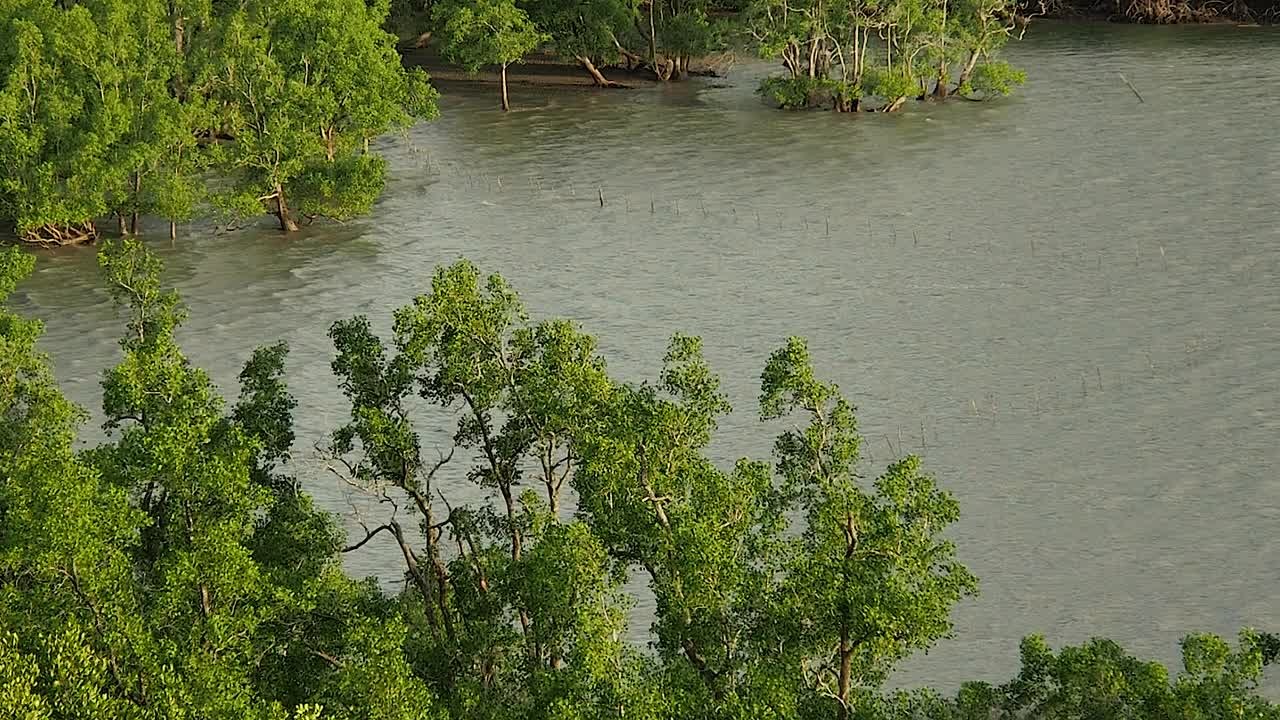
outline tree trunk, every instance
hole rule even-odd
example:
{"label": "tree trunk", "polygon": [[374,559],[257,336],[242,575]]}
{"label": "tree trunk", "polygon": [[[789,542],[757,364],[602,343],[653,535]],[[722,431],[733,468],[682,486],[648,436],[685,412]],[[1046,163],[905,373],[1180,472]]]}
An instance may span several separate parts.
{"label": "tree trunk", "polygon": [[279,220],[281,230],[285,232],[295,232],[299,229],[297,224],[292,218],[287,205],[283,188],[278,187],[276,196],[277,204],[277,209],[276,213]]}
{"label": "tree trunk", "polygon": [[932,93],[932,97],[939,100],[946,99],[949,95],[949,87],[948,80],[944,77],[940,76],[937,80],[937,83]]}
{"label": "tree trunk", "polygon": [[141,182],[142,182],[140,173],[134,172],[134,188],[133,207],[130,220],[130,230],[131,234],[137,235],[139,231],[139,218],[138,207],[140,200]]}
{"label": "tree trunk", "polygon": [[501,66],[500,76],[501,80],[501,109],[505,112],[510,110],[507,81],[507,64],[503,63]]}
{"label": "tree trunk", "polygon": [[657,61],[656,46],[656,32],[654,18],[654,6],[657,0],[650,0],[649,5],[649,35],[648,39],[650,55],[650,59],[655,73],[658,77],[660,81],[666,81],[668,77],[663,77]]}
{"label": "tree trunk", "polygon": [[411,547],[405,538],[401,526],[394,520],[388,523],[402,553],[409,575],[419,590],[428,624],[434,638],[438,641],[440,637],[440,630],[439,621],[436,614],[435,598],[430,583],[418,564],[416,557]]}
{"label": "tree trunk", "polygon": [[580,55],[574,57],[591,76],[598,87],[615,87],[617,84],[605,78],[589,57]]}
{"label": "tree trunk", "polygon": [[177,224],[174,220],[170,220],[169,225],[169,235],[171,242],[176,241],[177,233]]}
{"label": "tree trunk", "polygon": [[957,89],[961,88],[967,84],[974,70],[979,59],[979,55],[977,51],[971,51],[965,66],[961,72],[958,80]]}
{"label": "tree trunk", "polygon": [[121,238],[128,234],[128,230],[125,217],[122,210],[116,214],[118,234]]}
{"label": "tree trunk", "polygon": [[838,683],[838,697],[840,704],[837,716],[839,720],[847,720],[849,716],[849,695],[851,683],[851,671],[852,649],[850,645],[848,627],[842,627],[840,642],[840,671]]}

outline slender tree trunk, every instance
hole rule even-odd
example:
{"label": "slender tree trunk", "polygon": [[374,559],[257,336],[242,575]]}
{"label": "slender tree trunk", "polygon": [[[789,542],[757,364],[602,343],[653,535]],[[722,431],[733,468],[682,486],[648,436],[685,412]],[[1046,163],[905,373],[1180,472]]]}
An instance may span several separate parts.
{"label": "slender tree trunk", "polygon": [[503,63],[501,66],[500,76],[501,80],[501,109],[505,112],[510,110],[507,81],[507,64]]}
{"label": "slender tree trunk", "polygon": [[950,79],[950,75],[946,57],[946,30],[948,15],[948,6],[946,0],[943,0],[942,7],[942,31],[941,35],[942,49],[939,62],[939,71],[933,95],[937,99],[946,99],[948,92],[948,87]]}
{"label": "slender tree trunk", "polygon": [[974,70],[979,59],[979,53],[975,50],[971,50],[969,57],[959,76],[957,88],[962,87],[967,84]]}
{"label": "slender tree trunk", "polygon": [[177,223],[173,220],[169,220],[169,235],[171,242],[176,241],[177,233]]}
{"label": "slender tree trunk", "polygon": [[846,720],[849,716],[849,696],[851,684],[851,670],[852,650],[850,646],[848,627],[842,626],[840,642],[840,671],[838,683],[838,694],[840,705],[837,716],[839,720]]}
{"label": "slender tree trunk", "polygon": [[121,238],[128,234],[128,230],[125,217],[123,211],[119,211],[116,215],[118,234]]}
{"label": "slender tree trunk", "polygon": [[436,640],[440,640],[440,631],[439,622],[434,603],[435,599],[430,583],[418,564],[415,554],[405,538],[401,526],[394,519],[389,525],[401,551],[411,578],[420,592],[429,628]]}
{"label": "slender tree trunk", "polygon": [[649,5],[649,35],[648,39],[650,55],[650,59],[655,73],[661,81],[666,81],[668,77],[663,77],[662,71],[659,68],[656,51],[656,33],[654,17],[654,6],[658,0],[650,0]]}
{"label": "slender tree trunk", "polygon": [[287,205],[284,191],[282,187],[277,187],[277,193],[276,197],[277,203],[277,216],[279,220],[281,230],[285,232],[295,232],[299,229],[297,223],[292,219],[289,209]]}
{"label": "slender tree trunk", "polygon": [[591,76],[598,87],[613,87],[617,84],[604,77],[600,71],[594,64],[589,57],[581,55],[574,57]]}
{"label": "slender tree trunk", "polygon": [[[440,534],[439,530],[427,532],[428,553],[435,575],[435,581],[438,590],[437,599],[442,618],[446,636],[450,643],[456,644],[456,634],[448,604],[448,588],[450,580],[446,567],[440,555],[438,546]],[[428,528],[431,523],[432,516],[428,514]]]}
{"label": "slender tree trunk", "polygon": [[134,172],[134,178],[133,189],[134,193],[133,202],[133,207],[130,220],[130,230],[132,234],[137,235],[139,231],[139,217],[138,208],[140,201],[141,184],[142,180],[140,172]]}

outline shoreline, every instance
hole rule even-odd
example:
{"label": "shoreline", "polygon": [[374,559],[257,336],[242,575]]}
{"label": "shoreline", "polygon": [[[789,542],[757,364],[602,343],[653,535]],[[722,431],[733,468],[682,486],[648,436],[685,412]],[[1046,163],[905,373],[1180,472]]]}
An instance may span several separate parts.
{"label": "shoreline", "polygon": [[[548,53],[539,53],[525,58],[521,63],[512,63],[507,70],[507,84],[512,87],[540,87],[578,89],[622,90],[655,89],[667,84],[658,80],[650,69],[629,69],[618,66],[600,66],[600,72],[614,84],[609,86],[598,85],[587,71],[576,63],[566,61]],[[434,47],[421,48],[403,44],[398,48],[405,66],[423,68],[430,76],[433,84],[441,85],[496,86],[500,83],[499,70],[496,66],[485,66],[475,73],[471,73],[460,67],[446,62]]]}
{"label": "shoreline", "polygon": [[[656,90],[677,81],[660,82],[646,67],[629,68],[621,65],[600,66],[600,72],[614,84],[607,86],[598,85],[588,72],[575,62],[565,60],[548,52],[538,52],[527,57],[521,62],[508,66],[507,81],[509,86],[583,90]],[[497,86],[500,81],[498,66],[485,66],[474,74],[446,61],[433,43],[423,47],[415,45],[416,38],[402,36],[397,49],[405,66],[422,68],[429,74],[433,83],[442,87],[454,86],[471,87]],[[1032,22],[1048,22],[1177,27],[1203,26],[1208,27],[1232,26],[1243,29],[1271,27],[1274,23],[1220,16],[1204,17],[1179,22],[1159,23],[1140,22],[1117,14],[1085,10],[1074,11],[1067,5],[1050,14],[1036,16]],[[726,63],[723,55],[688,73],[688,79],[723,77]]]}

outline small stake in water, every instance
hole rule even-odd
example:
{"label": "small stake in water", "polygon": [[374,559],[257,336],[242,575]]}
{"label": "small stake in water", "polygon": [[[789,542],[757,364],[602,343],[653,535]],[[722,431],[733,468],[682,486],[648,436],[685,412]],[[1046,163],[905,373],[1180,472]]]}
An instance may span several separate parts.
{"label": "small stake in water", "polygon": [[757,228],[760,228],[761,224],[760,216],[758,211],[755,211],[755,217],[757,225]]}
{"label": "small stake in water", "polygon": [[679,202],[677,198],[674,202],[675,215],[676,213],[677,217],[680,213]]}
{"label": "small stake in water", "polygon": [[628,213],[630,212],[630,204],[629,197],[625,197],[625,212]]}
{"label": "small stake in water", "polygon": [[708,215],[705,205],[704,201],[700,198],[700,208],[704,217]]}
{"label": "small stake in water", "polygon": [[1095,366],[1096,371],[1097,375],[1098,385],[1098,390],[1101,392],[1103,389],[1102,377],[1101,375],[1100,366]]}
{"label": "small stake in water", "polygon": [[827,237],[830,237],[830,227],[829,216],[825,220],[825,232]]}
{"label": "small stake in water", "polygon": [[1137,98],[1141,104],[1146,102],[1141,95],[1131,82],[1121,73],[1118,74],[1120,78],[1129,88]]}
{"label": "small stake in water", "polygon": [[1159,248],[1160,250],[1163,266],[1166,273],[1168,269],[1167,258],[1165,249],[1162,244]]}
{"label": "small stake in water", "polygon": [[651,213],[652,215],[655,211],[655,205],[656,201],[651,197]]}
{"label": "small stake in water", "polygon": [[1082,385],[1082,395],[1087,398],[1088,395],[1087,384],[1086,384],[1084,375],[1081,379]]}
{"label": "small stake in water", "polygon": [[500,192],[502,189],[502,181],[500,176],[498,176],[497,179],[497,186]]}
{"label": "small stake in water", "polygon": [[602,187],[598,188],[598,198],[600,207],[604,207],[605,203]]}
{"label": "small stake in water", "polygon": [[913,229],[913,245],[914,247],[918,247],[918,233],[917,231]]}
{"label": "small stake in water", "polygon": [[1031,239],[1030,240],[1030,245],[1032,256],[1034,257],[1036,253],[1036,246],[1033,238]]}

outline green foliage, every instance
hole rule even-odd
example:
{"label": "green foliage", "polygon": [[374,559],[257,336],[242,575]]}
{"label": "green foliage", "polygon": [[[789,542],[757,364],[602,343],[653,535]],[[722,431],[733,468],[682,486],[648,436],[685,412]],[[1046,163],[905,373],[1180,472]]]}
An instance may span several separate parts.
{"label": "green foliage", "polygon": [[1238,649],[1232,649],[1226,641],[1214,635],[1191,635],[1183,639],[1183,671],[1174,679],[1161,663],[1136,659],[1113,641],[1097,638],[1076,647],[1066,647],[1055,654],[1040,635],[1027,637],[1021,644],[1022,670],[1016,678],[999,687],[981,683],[966,683],[954,698],[945,698],[932,691],[901,692],[875,699],[858,716],[867,720],[1013,720],[1023,718],[1050,720],[1207,720],[1211,718],[1246,718],[1250,720],[1272,720],[1280,716],[1280,707],[1259,696],[1258,687],[1264,666],[1276,658],[1267,651],[1267,636],[1246,629],[1240,633]]}
{"label": "green foliage", "polygon": [[24,236],[36,240],[48,235],[45,229],[64,229],[85,223],[108,212],[107,197],[123,193],[123,178],[113,165],[115,149],[125,143],[129,128],[123,72],[111,62],[112,42],[83,5],[59,11],[47,0],[6,0],[0,7],[0,71],[4,76],[0,94],[0,155],[6,159],[0,170],[0,216]]}
{"label": "green foliage", "polygon": [[1003,96],[1011,94],[1015,86],[1025,83],[1026,79],[1026,73],[1003,62],[989,62],[977,66],[971,80],[970,86],[961,91],[969,91],[987,96]]}
{"label": "green foliage", "polygon": [[[189,363],[177,340],[186,311],[161,281],[159,262],[136,240],[104,244],[99,260],[110,294],[126,314],[121,361],[102,378],[108,442],[77,453],[73,448],[84,413],[63,398],[37,345],[41,325],[0,308],[0,716],[22,718],[361,720],[664,719],[1061,720],[1280,720],[1280,710],[1257,693],[1263,669],[1280,655],[1276,637],[1244,630],[1236,647],[1213,635],[1192,635],[1183,640],[1183,671],[1177,677],[1103,639],[1054,652],[1036,635],[1023,641],[1020,675],[1002,686],[969,682],[952,698],[927,690],[885,693],[882,686],[899,661],[949,635],[951,609],[977,586],[944,534],[960,510],[913,456],[898,458],[870,481],[864,479],[855,409],[836,385],[821,378],[803,341],[793,337],[769,357],[761,375],[760,419],[781,425],[769,462],[745,458],[723,468],[706,452],[728,403],[696,337],[673,336],[656,382],[629,385],[610,378],[592,337],[565,320],[532,321],[511,286],[464,261],[436,270],[429,291],[393,313],[393,339],[385,344],[362,316],[333,324],[334,370],[352,411],[326,449],[331,471],[377,501],[356,518],[366,532],[348,547],[333,518],[317,510],[290,473],[296,404],[285,383],[286,344],[255,350],[240,375],[240,396],[229,408],[206,374]],[[396,598],[343,576],[339,556],[384,541],[404,559],[406,589]],[[656,600],[648,654],[627,642],[629,600],[621,586],[633,572],[645,579]],[[428,458],[418,427],[435,409],[451,417],[454,448]],[[32,271],[32,258],[13,249],[0,253],[0,302]],[[485,500],[467,505],[449,499],[460,493]]]}
{"label": "green foliage", "polygon": [[517,5],[525,11],[536,27],[550,37],[550,44],[559,55],[574,58],[582,57],[597,61],[611,61],[619,57],[614,38],[632,25],[637,12],[631,0],[594,0],[587,2],[576,0],[521,0]]}
{"label": "green foliage", "polygon": [[[857,439],[852,410],[833,387],[817,381],[802,343],[792,341],[765,369],[761,415],[772,421],[803,407],[811,424],[801,435],[785,432],[775,450],[776,474],[765,463],[744,459],[724,471],[705,456],[719,417],[729,409],[695,337],[674,337],[658,384],[635,386],[611,382],[590,338],[565,321],[530,323],[514,291],[498,275],[485,278],[465,261],[437,271],[430,292],[395,313],[393,349],[386,348],[364,317],[336,323],[330,333],[338,353],[333,366],[352,405],[351,422],[335,431],[330,448],[335,470],[391,507],[391,515],[367,531],[366,542],[386,532],[405,558],[415,664],[434,687],[455,689],[448,702],[462,716],[487,718],[498,705],[523,718],[557,707],[557,717],[611,717],[633,703],[661,714],[672,698],[713,718],[824,707],[833,694],[851,705],[854,692],[873,692],[896,661],[946,634],[950,607],[975,584],[939,533],[959,514],[953,500],[938,490],[912,457],[892,466],[870,489],[856,483]],[[618,583],[634,568],[642,568],[658,601],[653,634],[659,657],[646,660],[620,641],[626,618]],[[453,449],[433,462],[424,458],[412,408],[414,395],[459,413]],[[457,453],[476,458],[463,476],[489,493],[492,502],[475,507],[451,504],[438,483]],[[415,551],[397,516],[403,506],[416,516],[425,544]],[[565,522],[560,513],[562,485],[568,482],[576,492],[578,521]],[[831,673],[843,661],[849,668],[840,684]],[[785,518],[799,514],[803,523],[791,528]]]}
{"label": "green foliage", "polygon": [[394,49],[394,38],[380,28],[388,8],[360,0],[291,0],[285,3],[175,3],[162,0],[6,0],[0,4],[0,148],[7,162],[0,170],[0,219],[29,241],[57,244],[92,239],[98,232],[95,224],[107,215],[130,216],[158,215],[176,222],[199,214],[210,196],[205,183],[217,177],[219,204],[239,216],[275,212],[285,227],[293,222],[286,197],[305,215],[344,218],[369,211],[382,186],[385,163],[367,153],[369,138],[435,114],[435,94],[421,71],[405,71]]}
{"label": "green foliage", "polygon": [[761,81],[759,92],[773,101],[782,109],[804,109],[818,106],[829,93],[831,81],[805,76],[794,77],[768,76]]}
{"label": "green foliage", "polygon": [[523,9],[517,7],[515,0],[447,0],[434,6],[433,17],[442,37],[444,57],[475,74],[482,65],[492,64],[500,66],[500,73],[503,111],[509,109],[506,82],[506,69],[511,63],[521,62],[525,55],[550,38],[536,28]]}
{"label": "green foliage", "polygon": [[882,98],[889,103],[918,94],[920,90],[919,81],[913,73],[900,69],[878,69],[867,72],[866,81],[870,94]]}
{"label": "green foliage", "polygon": [[[159,283],[159,263],[134,241],[104,246],[100,260],[108,286],[129,315],[121,362],[103,377],[103,408],[113,441],[80,454],[71,449],[81,415],[54,387],[46,360],[33,350],[40,325],[0,312],[0,376],[6,379],[0,403],[0,653],[7,661],[0,675],[0,714],[19,710],[59,718],[318,717],[315,702],[346,710],[333,717],[404,717],[431,707],[426,688],[413,678],[393,630],[395,619],[373,589],[344,579],[336,562],[336,533],[330,517],[318,513],[279,470],[292,440],[292,402],[282,382],[283,345],[263,349],[245,366],[242,398],[230,415],[206,375],[188,363],[173,336],[185,316],[176,296]],[[30,269],[30,259],[11,249],[0,262],[0,288],[8,290]]]}
{"label": "green foliage", "polygon": [[953,92],[1005,95],[1024,78],[1021,72],[994,58],[1011,37],[1019,37],[1024,22],[1016,17],[1016,4],[1007,0],[806,0],[751,0],[744,13],[745,27],[763,58],[781,60],[786,75],[766,80],[761,91],[785,108],[811,107],[829,102],[838,110],[869,109],[896,111],[909,98],[926,95],[942,98]]}
{"label": "green foliage", "polygon": [[277,215],[284,230],[293,224],[291,201],[306,214],[343,218],[368,210],[383,184],[384,163],[360,158],[371,137],[435,114],[434,94],[421,71],[405,72],[394,49],[394,37],[380,29],[387,8],[360,0],[290,0],[283,2],[246,2],[226,15],[192,50],[197,84],[221,110],[219,130],[235,138],[224,150],[225,166],[233,172],[234,186],[220,197],[223,208],[237,214],[268,211]]}
{"label": "green foliage", "polygon": [[520,61],[527,54],[549,38],[536,29],[524,10],[516,6],[514,0],[455,0],[436,4],[433,10],[433,17],[443,41],[443,52],[447,59],[474,73],[482,66],[490,64],[504,66]]}

